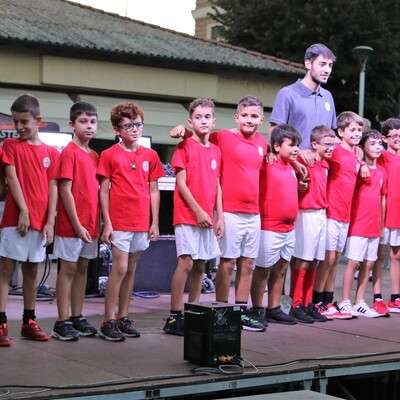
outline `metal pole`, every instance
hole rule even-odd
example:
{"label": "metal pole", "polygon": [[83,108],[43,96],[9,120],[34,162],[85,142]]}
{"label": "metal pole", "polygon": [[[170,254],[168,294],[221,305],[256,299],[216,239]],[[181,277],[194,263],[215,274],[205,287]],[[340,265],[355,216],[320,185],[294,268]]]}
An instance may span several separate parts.
{"label": "metal pole", "polygon": [[361,67],[359,77],[359,100],[358,109],[358,113],[362,118],[364,115],[364,111],[365,91],[365,76],[366,66],[367,60],[361,62]]}

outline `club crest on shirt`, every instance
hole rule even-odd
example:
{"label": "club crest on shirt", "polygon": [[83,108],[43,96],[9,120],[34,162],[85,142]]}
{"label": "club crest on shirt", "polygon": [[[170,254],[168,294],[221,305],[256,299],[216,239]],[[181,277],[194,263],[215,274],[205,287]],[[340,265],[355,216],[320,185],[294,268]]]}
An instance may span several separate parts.
{"label": "club crest on shirt", "polygon": [[212,159],[211,162],[211,168],[212,170],[216,170],[217,166],[217,163],[215,159]]}
{"label": "club crest on shirt", "polygon": [[263,150],[262,146],[258,146],[258,152],[261,157],[262,157],[264,153]]}
{"label": "club crest on shirt", "polygon": [[51,161],[49,157],[44,157],[42,160],[42,161],[44,168],[47,168],[45,169],[49,168],[49,167],[51,163]]}
{"label": "club crest on shirt", "polygon": [[149,170],[149,163],[146,159],[144,162],[143,160],[142,167],[145,172],[148,172]]}
{"label": "club crest on shirt", "polygon": [[331,110],[331,106],[330,106],[329,102],[326,101],[324,105],[326,111],[329,112]]}

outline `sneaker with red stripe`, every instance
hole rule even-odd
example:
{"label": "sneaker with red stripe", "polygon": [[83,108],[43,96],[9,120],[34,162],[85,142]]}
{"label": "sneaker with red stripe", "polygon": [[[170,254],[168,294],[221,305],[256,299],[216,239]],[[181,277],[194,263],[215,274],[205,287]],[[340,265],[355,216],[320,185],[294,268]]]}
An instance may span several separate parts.
{"label": "sneaker with red stripe", "polygon": [[38,341],[47,341],[49,340],[49,336],[43,331],[35,320],[32,320],[30,318],[27,324],[23,324],[21,328],[21,336],[28,339]]}
{"label": "sneaker with red stripe", "polygon": [[336,304],[330,303],[331,304],[327,304],[326,306],[328,310],[327,312],[331,314],[333,318],[334,319],[346,320],[354,318],[352,312],[345,310],[340,310],[337,306]]}
{"label": "sneaker with red stripe", "polygon": [[381,315],[388,316],[389,316],[389,310],[385,303],[382,299],[376,299],[373,304],[373,309]]}
{"label": "sneaker with red stripe", "polygon": [[315,305],[315,306],[319,313],[324,316],[329,320],[333,320],[333,317],[329,311],[328,313],[328,309],[327,306],[322,302],[320,302]]}
{"label": "sneaker with red stripe", "polygon": [[8,328],[7,323],[3,323],[1,324],[0,325],[0,347],[7,347],[11,345],[11,341],[8,335]]}
{"label": "sneaker with red stripe", "polygon": [[400,299],[398,298],[397,297],[394,301],[390,301],[387,303],[387,307],[390,313],[400,313]]}

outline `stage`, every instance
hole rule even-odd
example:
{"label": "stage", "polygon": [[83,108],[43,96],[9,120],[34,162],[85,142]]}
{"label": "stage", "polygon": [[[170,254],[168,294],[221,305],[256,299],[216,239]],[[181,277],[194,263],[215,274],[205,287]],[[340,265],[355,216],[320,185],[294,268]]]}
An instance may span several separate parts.
{"label": "stage", "polygon": [[[111,343],[98,338],[82,338],[77,342],[60,342],[54,339],[44,343],[27,341],[19,337],[19,318],[22,307],[22,298],[12,296],[8,310],[10,331],[13,341],[12,347],[0,349],[1,372],[0,379],[0,399],[19,398],[41,398],[134,399],[187,398],[204,395],[208,400],[219,396],[232,397],[244,393],[250,388],[261,393],[270,390],[272,385],[280,390],[304,388],[326,393],[327,385],[331,378],[370,374],[374,376],[400,370],[400,315],[375,319],[360,318],[347,321],[331,321],[312,325],[299,324],[295,326],[270,325],[265,333],[242,332],[242,357],[248,361],[243,373],[220,374],[214,373],[205,374],[194,365],[183,361],[183,338],[167,335],[162,332],[163,320],[167,315],[169,296],[163,295],[157,299],[134,298],[135,319],[142,334],[141,338],[127,340],[121,343]],[[55,303],[40,301],[37,312],[42,327],[50,332],[56,316]],[[103,308],[103,298],[86,299],[85,308],[86,314],[94,324],[99,325]],[[203,295],[204,300],[213,300],[214,295]]]}

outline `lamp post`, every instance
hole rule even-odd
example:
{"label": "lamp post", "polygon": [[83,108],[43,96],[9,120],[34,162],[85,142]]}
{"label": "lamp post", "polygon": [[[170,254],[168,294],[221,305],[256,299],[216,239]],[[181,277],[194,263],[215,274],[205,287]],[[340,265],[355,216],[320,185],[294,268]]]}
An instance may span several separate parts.
{"label": "lamp post", "polygon": [[365,88],[365,74],[367,62],[369,57],[372,53],[374,51],[372,47],[366,46],[355,46],[352,51],[353,55],[358,59],[360,63],[359,84],[358,112],[358,113],[362,118],[364,115],[364,110]]}

